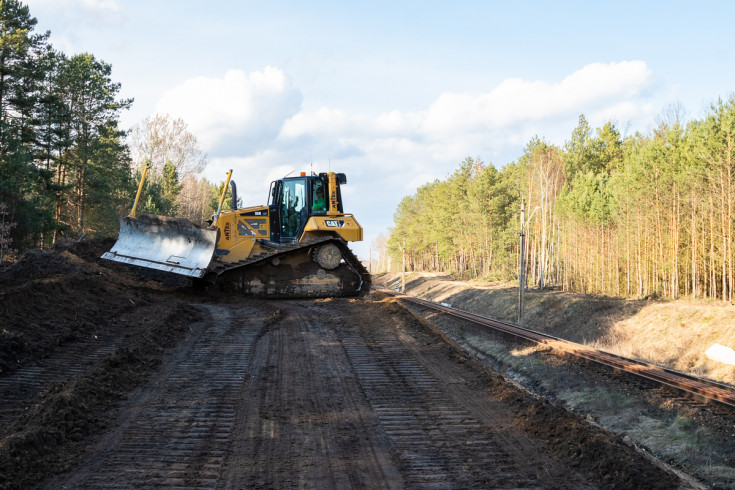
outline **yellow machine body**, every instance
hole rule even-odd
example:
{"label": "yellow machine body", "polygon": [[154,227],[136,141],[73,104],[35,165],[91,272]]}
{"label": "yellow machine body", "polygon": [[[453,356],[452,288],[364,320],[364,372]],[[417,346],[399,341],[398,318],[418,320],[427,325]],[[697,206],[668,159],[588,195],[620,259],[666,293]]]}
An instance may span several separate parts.
{"label": "yellow machine body", "polygon": [[307,222],[302,235],[299,241],[304,241],[324,236],[326,234],[335,234],[347,241],[362,241],[363,237],[363,229],[352,214],[342,214],[331,216],[312,216]]}
{"label": "yellow machine body", "polygon": [[[270,225],[267,206],[257,206],[232,210],[222,211],[218,221],[220,231],[217,248],[223,262],[237,262],[259,253],[263,253],[265,249],[260,245],[258,240],[268,240],[270,236]],[[310,216],[298,241],[302,242],[319,238],[330,235],[338,236],[345,241],[361,241],[363,237],[363,229],[354,216],[350,214],[337,214],[333,216]]]}
{"label": "yellow machine body", "polygon": [[[270,226],[268,216],[268,206],[258,206],[232,210],[222,211],[218,221],[220,232],[216,250],[221,254],[221,260],[228,262],[237,262],[262,251],[257,241],[259,239],[268,240],[270,236]],[[226,255],[221,253],[227,251]]]}

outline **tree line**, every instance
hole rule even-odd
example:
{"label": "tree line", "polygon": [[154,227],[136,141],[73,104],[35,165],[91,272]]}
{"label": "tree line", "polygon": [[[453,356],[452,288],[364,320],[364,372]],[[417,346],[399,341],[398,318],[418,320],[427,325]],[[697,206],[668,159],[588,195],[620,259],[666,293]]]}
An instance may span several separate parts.
{"label": "tree line", "polygon": [[[408,270],[453,272],[464,277],[504,281],[518,280],[520,253],[526,258],[526,284],[583,293],[636,297],[694,297],[733,301],[735,293],[733,250],[735,151],[735,97],[713,103],[704,118],[683,123],[681,107],[670,106],[650,134],[637,133],[624,137],[611,121],[593,130],[583,115],[566,144],[557,147],[537,137],[528,142],[521,157],[498,170],[476,158],[466,158],[451,175],[420,187],[415,194],[404,198],[397,208],[387,247],[395,265],[405,257]],[[527,221],[525,250],[520,251],[520,209],[523,204]]]}
{"label": "tree line", "polygon": [[48,247],[60,239],[116,234],[119,216],[128,213],[143,166],[150,163],[152,171],[144,189],[139,211],[183,216],[199,222],[211,215],[219,187],[198,176],[206,164],[206,156],[182,120],[159,114],[143,121],[130,132],[120,129],[120,114],[131,106],[133,100],[119,97],[121,85],[112,80],[112,66],[88,53],[69,56],[54,49],[49,40],[51,32],[35,33],[37,21],[23,3],[17,0],[0,0],[0,262],[27,249]]}

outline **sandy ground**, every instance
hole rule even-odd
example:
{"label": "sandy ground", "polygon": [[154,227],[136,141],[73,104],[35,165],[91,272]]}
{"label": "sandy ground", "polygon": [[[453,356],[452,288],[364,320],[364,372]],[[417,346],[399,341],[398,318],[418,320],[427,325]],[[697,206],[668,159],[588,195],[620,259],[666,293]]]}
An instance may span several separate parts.
{"label": "sandy ground", "polygon": [[440,488],[672,488],[687,483],[616,434],[605,431],[585,418],[520,389],[470,356],[442,332],[393,301],[378,294],[357,300],[263,301],[201,295],[177,283],[97,258],[111,243],[79,243],[51,252],[35,252],[0,272],[0,346],[0,488],[74,488],[183,486],[187,487]]}

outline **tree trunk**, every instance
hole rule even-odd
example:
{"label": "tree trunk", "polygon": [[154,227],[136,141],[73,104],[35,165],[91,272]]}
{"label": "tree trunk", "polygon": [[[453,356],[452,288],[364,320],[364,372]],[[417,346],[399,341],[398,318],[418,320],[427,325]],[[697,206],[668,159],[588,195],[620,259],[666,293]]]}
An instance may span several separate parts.
{"label": "tree trunk", "polygon": [[697,298],[697,269],[696,265],[697,245],[696,215],[696,202],[694,198],[694,192],[692,192],[691,213],[691,285],[692,297]]}

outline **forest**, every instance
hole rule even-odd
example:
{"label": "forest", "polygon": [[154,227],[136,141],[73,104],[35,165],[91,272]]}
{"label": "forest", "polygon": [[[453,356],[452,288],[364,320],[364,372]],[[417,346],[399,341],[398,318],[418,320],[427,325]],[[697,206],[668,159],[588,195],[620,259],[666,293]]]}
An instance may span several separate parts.
{"label": "forest", "polygon": [[69,56],[54,49],[49,40],[50,32],[35,33],[37,21],[23,3],[16,0],[0,0],[0,262],[10,260],[27,249],[48,247],[60,240],[116,234],[119,216],[127,214],[143,167],[149,163],[152,169],[146,181],[138,211],[183,216],[199,222],[210,216],[223,183],[215,186],[199,176],[208,161],[195,136],[190,133],[182,120],[159,114],[142,121],[129,131],[121,130],[119,120],[121,113],[129,108],[133,100],[119,98],[121,85],[112,80],[112,67],[88,52]]}
{"label": "forest", "polygon": [[[462,277],[498,281],[518,281],[520,257],[524,253],[526,285],[542,289],[548,287],[580,293],[647,298],[706,298],[732,302],[734,293],[733,237],[734,175],[735,98],[715,101],[702,119],[683,122],[681,106],[673,105],[667,108],[650,134],[637,133],[624,137],[611,121],[593,130],[583,115],[565,145],[557,147],[537,137],[528,142],[522,156],[499,170],[477,158],[466,158],[451,175],[420,187],[415,194],[404,198],[397,208],[387,246],[396,271],[405,259],[407,270],[450,272]],[[520,251],[520,205],[524,205],[526,250]]]}
{"label": "forest", "polygon": [[[583,115],[566,143],[560,147],[537,137],[528,142],[521,157],[499,169],[476,158],[467,157],[449,177],[426,184],[400,202],[385,247],[395,265],[405,260],[407,270],[450,272],[466,278],[517,282],[521,253],[525,259],[526,284],[539,288],[552,287],[575,292],[632,297],[690,297],[734,301],[735,281],[733,258],[734,189],[733,134],[735,127],[735,98],[715,101],[702,119],[684,120],[681,107],[668,107],[651,133],[623,135],[612,121],[593,129]],[[183,216],[199,223],[212,214],[223,183],[213,184],[200,176],[208,158],[184,121],[164,114],[151,115],[127,132],[120,127],[120,116],[134,101],[119,97],[121,86],[112,79],[112,66],[88,53],[66,55],[51,46],[49,32],[36,33],[37,21],[19,0],[0,0],[0,262],[12,260],[27,249],[48,247],[63,239],[116,235],[119,216],[127,214],[144,165],[152,165],[137,212]],[[525,211],[526,247],[521,252],[519,242],[521,205]]]}

